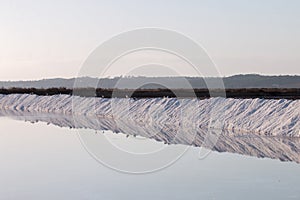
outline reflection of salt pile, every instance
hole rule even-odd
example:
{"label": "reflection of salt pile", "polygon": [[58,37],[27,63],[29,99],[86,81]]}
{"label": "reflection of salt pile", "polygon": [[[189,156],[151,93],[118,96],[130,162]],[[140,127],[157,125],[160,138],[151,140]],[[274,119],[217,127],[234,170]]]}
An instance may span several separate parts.
{"label": "reflection of salt pile", "polygon": [[247,132],[265,135],[276,135],[299,136],[300,124],[300,101],[282,100],[242,99],[211,98],[203,100],[191,99],[158,98],[154,99],[142,99],[138,100],[128,99],[112,99],[94,98],[74,97],[66,95],[44,96],[40,96],[24,94],[15,94],[13,95],[0,95],[0,109],[10,110],[45,113],[65,114],[69,115],[73,112],[77,115],[94,116],[108,118],[113,118],[121,123],[123,121],[130,120],[138,124],[148,125],[151,127],[156,127],[167,126],[171,129],[176,126],[187,127],[207,127],[214,123],[210,122],[215,121],[223,122],[220,128],[228,130]]}
{"label": "reflection of salt pile", "polygon": [[[154,124],[138,124],[133,121],[127,120],[128,121],[119,120],[117,121],[111,118],[99,118],[92,116],[82,116],[59,114],[54,114],[35,112],[30,112],[19,110],[8,110],[0,109],[0,116],[7,116],[15,119],[29,121],[34,123],[40,121],[55,125],[60,127],[81,128],[86,128],[96,130],[110,130],[117,133],[123,133],[129,135],[135,135],[140,136],[158,141],[162,141],[169,144],[182,144],[187,145],[200,146],[220,152],[228,152],[257,157],[277,159],[284,161],[291,161],[300,163],[300,137],[289,137],[260,136],[251,134],[245,135],[241,135],[237,132],[233,133],[228,131],[221,131],[221,134],[217,133],[213,130],[209,131],[205,129],[198,128],[195,130],[191,128],[187,129],[184,129],[184,135],[179,134],[178,138],[174,139],[174,135],[179,131],[180,127],[176,126],[170,127],[171,126],[158,127]],[[217,143],[204,142],[209,134],[212,135],[218,135]],[[161,128],[159,132],[157,128]],[[84,134],[88,134],[86,131]]]}

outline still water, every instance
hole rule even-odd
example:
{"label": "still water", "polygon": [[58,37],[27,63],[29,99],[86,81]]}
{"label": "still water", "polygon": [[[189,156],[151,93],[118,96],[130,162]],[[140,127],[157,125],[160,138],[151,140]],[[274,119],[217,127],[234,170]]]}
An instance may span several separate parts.
{"label": "still water", "polygon": [[[198,159],[199,147],[190,147],[183,156],[169,167],[152,173],[137,175],[117,172],[101,164],[90,155],[83,146],[78,136],[78,130],[60,127],[42,122],[32,124],[21,120],[16,120],[5,117],[0,117],[0,157],[1,161],[0,168],[0,199],[125,199],[260,199],[300,199],[300,165],[296,162],[282,162],[278,159],[260,158],[234,153],[213,151],[203,159]],[[105,135],[121,146],[151,144],[146,147],[154,146],[161,143],[148,139],[139,141],[136,137],[127,137],[123,134],[116,134],[110,131],[105,131]],[[173,148],[179,148],[181,145],[173,145]]]}

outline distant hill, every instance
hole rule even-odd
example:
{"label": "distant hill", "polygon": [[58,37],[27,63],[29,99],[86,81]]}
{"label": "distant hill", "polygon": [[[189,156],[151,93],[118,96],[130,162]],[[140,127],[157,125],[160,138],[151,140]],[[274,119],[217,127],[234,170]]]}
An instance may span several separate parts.
{"label": "distant hill", "polygon": [[[188,88],[186,83],[188,83],[194,88],[206,88],[206,81],[217,87],[220,85],[214,84],[220,81],[221,79],[212,77],[208,78],[194,77],[126,77],[104,78],[99,79],[95,78],[87,77],[81,77],[76,79],[77,87],[93,87],[98,86],[98,88],[118,88],[122,89],[126,88],[133,89],[137,86],[143,86],[139,88],[149,89],[160,88],[164,88],[163,86],[170,88]],[[249,74],[247,75],[236,75],[228,77],[224,77],[223,80],[225,88],[300,88],[300,76],[291,76],[287,75],[281,76],[265,76],[254,74]],[[62,87],[69,88],[73,88],[75,80],[75,78],[68,79],[58,78],[53,79],[46,79],[34,81],[0,81],[0,88],[10,88],[14,87],[25,88],[57,88]]]}

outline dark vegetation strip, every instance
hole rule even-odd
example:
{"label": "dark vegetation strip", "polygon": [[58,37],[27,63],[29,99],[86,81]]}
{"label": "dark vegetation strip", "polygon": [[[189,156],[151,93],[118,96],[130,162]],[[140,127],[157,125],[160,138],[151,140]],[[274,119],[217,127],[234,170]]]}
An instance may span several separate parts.
{"label": "dark vegetation strip", "polygon": [[[208,89],[171,89],[173,90],[165,89],[138,89],[134,90],[130,89],[106,89],[82,88],[78,89],[56,88],[41,89],[33,88],[11,88],[7,89],[3,88],[0,88],[0,94],[32,94],[45,96],[50,95],[65,94],[70,95],[74,95],[86,97],[100,97],[109,98],[113,97],[124,98],[126,97],[139,98],[176,97],[181,98],[190,98],[197,97],[202,99],[219,96],[224,97],[224,92],[219,89],[206,90]],[[278,99],[300,99],[300,88],[286,88],[288,89],[280,88],[242,88],[240,89],[226,89],[226,97],[231,98],[255,98]]]}

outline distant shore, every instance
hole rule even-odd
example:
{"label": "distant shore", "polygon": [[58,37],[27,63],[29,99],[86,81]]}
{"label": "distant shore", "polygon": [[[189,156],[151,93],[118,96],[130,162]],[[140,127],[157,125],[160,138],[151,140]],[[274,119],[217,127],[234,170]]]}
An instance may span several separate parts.
{"label": "distant shore", "polygon": [[158,98],[162,97],[177,98],[196,98],[204,99],[212,97],[223,97],[232,98],[251,99],[255,98],[270,99],[292,99],[290,100],[300,99],[300,88],[250,88],[228,89],[223,90],[219,89],[172,89],[135,89],[137,90],[129,89],[123,89],[83,88],[78,89],[56,88],[38,89],[40,88],[0,88],[0,93],[5,95],[10,94],[33,94],[43,96],[48,96],[61,94],[74,95],[86,97],[97,97],[110,98],[114,97],[121,98]]}

